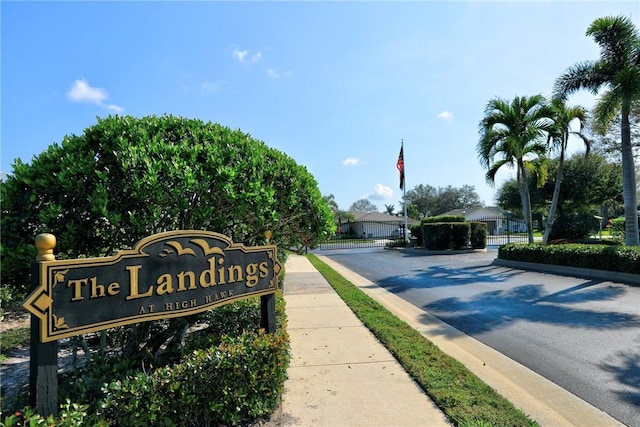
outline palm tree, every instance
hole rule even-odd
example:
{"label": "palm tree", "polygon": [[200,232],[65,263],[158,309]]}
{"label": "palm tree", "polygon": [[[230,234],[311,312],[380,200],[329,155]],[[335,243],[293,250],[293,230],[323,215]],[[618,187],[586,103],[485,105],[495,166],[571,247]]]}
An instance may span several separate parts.
{"label": "palm tree", "polygon": [[586,31],[586,36],[592,36],[600,48],[600,59],[593,61],[585,61],[574,65],[556,80],[554,90],[556,96],[564,98],[580,89],[587,89],[596,94],[604,88],[594,109],[594,120],[605,128],[617,114],[621,115],[621,142],[623,193],[625,217],[625,244],[629,246],[640,246],[640,238],[638,230],[638,221],[635,167],[632,148],[629,115],[633,101],[640,99],[640,35],[630,18],[623,16],[597,18]]}
{"label": "palm tree", "polygon": [[393,216],[394,215],[395,207],[394,205],[389,205],[385,204],[385,212],[389,215]]}
{"label": "palm tree", "polygon": [[494,185],[497,172],[504,166],[516,167],[517,174],[516,179],[522,202],[529,242],[533,244],[533,230],[530,197],[528,186],[528,173],[541,165],[540,159],[544,158],[546,151],[546,146],[544,142],[545,132],[549,132],[552,128],[553,123],[550,119],[552,113],[542,94],[529,97],[515,97],[511,103],[499,98],[490,100],[485,109],[485,117],[480,123],[480,130],[481,138],[477,146],[477,150],[480,161],[487,171],[486,179],[489,184]]}
{"label": "palm tree", "polygon": [[[543,243],[547,243],[554,221],[559,199],[561,185],[563,177],[563,170],[566,151],[569,138],[572,134],[578,137],[584,142],[586,149],[585,154],[588,155],[591,145],[589,140],[582,132],[587,119],[587,111],[584,107],[578,106],[567,106],[564,99],[557,98],[553,98],[551,104],[554,124],[551,132],[548,136],[548,140],[551,144],[550,149],[559,151],[558,165],[553,195],[543,237]],[[572,130],[572,126],[577,120],[579,124],[579,131]]]}
{"label": "palm tree", "polygon": [[335,214],[339,209],[337,202],[335,200],[335,195],[332,194],[328,195],[322,196],[322,198],[327,204],[332,212]]}

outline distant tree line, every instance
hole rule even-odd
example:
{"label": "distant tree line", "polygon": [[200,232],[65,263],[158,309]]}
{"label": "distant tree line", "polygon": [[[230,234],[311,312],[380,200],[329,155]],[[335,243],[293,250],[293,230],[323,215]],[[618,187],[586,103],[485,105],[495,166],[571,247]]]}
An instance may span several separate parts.
{"label": "distant tree line", "polygon": [[[400,202],[400,207],[396,212],[395,205],[385,204],[384,213],[394,216],[400,216],[404,214],[404,204],[407,203],[407,213],[409,217],[417,219],[441,214],[454,209],[476,209],[484,206],[473,185],[464,185],[459,188],[450,186],[436,188],[430,185],[420,184],[406,192],[405,200]],[[347,211],[340,210],[333,194],[323,197],[325,201],[333,212],[336,219],[352,219],[354,215],[350,212],[379,212],[379,208],[366,198],[360,199],[350,205]]]}
{"label": "distant tree line", "polygon": [[484,206],[473,185],[464,185],[458,188],[452,186],[440,187],[436,188],[430,185],[419,184],[410,190],[406,192],[404,203],[401,204],[403,210],[406,202],[408,216],[412,218],[418,219],[430,216],[436,216],[455,209],[461,209],[470,210],[480,208]]}

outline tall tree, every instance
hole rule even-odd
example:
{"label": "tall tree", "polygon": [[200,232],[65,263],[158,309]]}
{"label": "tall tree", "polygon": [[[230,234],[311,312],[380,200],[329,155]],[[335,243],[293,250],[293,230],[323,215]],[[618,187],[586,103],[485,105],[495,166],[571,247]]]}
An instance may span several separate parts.
{"label": "tall tree", "polygon": [[638,225],[636,174],[632,147],[629,115],[632,103],[640,98],[640,34],[630,18],[623,16],[597,18],[586,31],[586,36],[592,36],[600,48],[600,56],[598,60],[586,61],[573,65],[555,81],[554,92],[556,96],[565,98],[580,89],[586,89],[600,96],[594,110],[594,119],[603,129],[616,115],[620,115],[623,194],[625,215],[625,244],[629,246],[640,246],[640,239]]}
{"label": "tall tree", "polygon": [[339,210],[338,204],[335,200],[335,195],[331,194],[327,196],[322,196],[322,198],[327,204],[329,208],[334,214],[338,212]]}
{"label": "tall tree", "polygon": [[334,221],[337,223],[353,220],[355,219],[355,216],[351,213],[340,209],[338,204],[335,200],[335,196],[332,194],[322,197],[325,202],[326,202],[334,217]]}
{"label": "tall tree", "polygon": [[483,203],[480,198],[475,189],[475,186],[471,185],[463,185],[459,190],[459,200],[462,209],[468,209],[466,210],[482,208],[483,207]]}
{"label": "tall tree", "polygon": [[369,213],[372,212],[378,212],[378,208],[367,199],[360,199],[353,203],[349,209],[350,211],[363,212]]}
{"label": "tall tree", "polygon": [[428,185],[419,184],[412,189],[406,192],[403,204],[407,203],[408,216],[415,218],[430,216],[434,207],[437,195],[437,191],[435,187]]}
{"label": "tall tree", "polygon": [[395,206],[391,204],[392,205],[389,205],[385,204],[385,212],[389,215],[393,216],[395,213]]}
{"label": "tall tree", "polygon": [[[622,213],[622,197],[621,164],[608,161],[606,157],[595,153],[585,156],[581,153],[577,153],[565,160],[563,171],[563,184],[560,191],[557,215],[591,209],[594,214],[601,212],[604,206],[608,214],[614,215],[618,212]],[[521,214],[521,201],[516,179],[508,179],[497,190],[496,200],[499,207]],[[555,189],[555,182],[549,182],[542,187],[538,187],[533,179],[529,179],[529,188],[533,213],[546,214]],[[549,171],[551,175],[557,175],[559,159],[555,158],[549,161]]]}
{"label": "tall tree", "polygon": [[[558,98],[554,98],[551,103],[554,125],[552,131],[548,137],[548,142],[551,142],[550,149],[559,153],[558,165],[556,175],[553,195],[551,204],[547,218],[545,230],[543,237],[543,243],[547,243],[552,229],[558,204],[561,186],[563,178],[563,170],[568,141],[570,136],[574,135],[583,141],[586,147],[585,155],[589,153],[590,145],[590,141],[582,132],[587,116],[587,111],[584,107],[578,106],[567,106],[565,100]],[[579,126],[577,131],[571,127],[577,122]]]}
{"label": "tall tree", "polygon": [[517,172],[516,177],[526,224],[529,242],[533,244],[533,225],[529,189],[527,184],[529,172],[534,170],[543,164],[538,161],[545,156],[546,148],[544,141],[545,134],[551,130],[553,123],[550,119],[552,112],[542,95],[536,95],[531,97],[523,96],[516,96],[511,103],[499,98],[492,99],[488,103],[485,110],[485,116],[480,123],[480,140],[477,146],[477,150],[480,162],[486,170],[486,179],[489,184],[494,185],[497,172],[504,166],[515,168]]}

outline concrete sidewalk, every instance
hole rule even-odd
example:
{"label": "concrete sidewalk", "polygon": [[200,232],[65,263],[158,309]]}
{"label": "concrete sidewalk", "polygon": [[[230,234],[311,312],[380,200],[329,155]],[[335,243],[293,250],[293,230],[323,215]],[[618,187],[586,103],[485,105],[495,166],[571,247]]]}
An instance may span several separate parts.
{"label": "concrete sidewalk", "polygon": [[322,276],[304,256],[291,255],[287,261],[284,289],[292,356],[279,419],[271,419],[279,426],[450,426],[449,421],[433,402],[409,376],[395,359],[351,311]]}
{"label": "concrete sidewalk", "polygon": [[[319,256],[320,259],[364,292],[418,331],[445,352],[459,361],[483,381],[496,390],[519,409],[543,426],[574,426],[587,427],[624,426],[620,422],[559,386],[475,339],[436,318],[394,294],[389,292],[339,264],[327,257]],[[401,422],[387,424],[401,426]],[[349,425],[343,423],[337,425]]]}

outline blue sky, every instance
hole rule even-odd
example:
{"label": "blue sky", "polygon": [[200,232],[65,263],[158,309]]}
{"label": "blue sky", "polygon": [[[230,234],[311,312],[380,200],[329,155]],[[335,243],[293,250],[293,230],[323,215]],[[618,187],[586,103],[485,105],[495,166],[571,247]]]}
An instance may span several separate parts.
{"label": "blue sky", "polygon": [[[166,113],[215,122],[243,131],[294,158],[314,175],[324,196],[332,193],[343,210],[359,199],[367,198],[381,210],[389,203],[399,209],[401,197],[396,166],[400,143],[404,140],[407,188],[423,183],[436,187],[473,185],[486,205],[493,205],[495,190],[512,172],[499,173],[495,189],[487,185],[477,156],[478,126],[487,102],[496,96],[509,100],[518,95],[550,94],[555,78],[576,62],[599,57],[597,45],[583,34],[591,22],[599,16],[625,14],[640,23],[640,1],[520,1],[316,2],[0,2],[1,23],[1,171],[10,172],[15,157],[26,162],[65,135],[80,134],[108,114],[124,114],[139,117]],[[583,92],[573,96],[569,102],[591,107],[595,97]]]}

